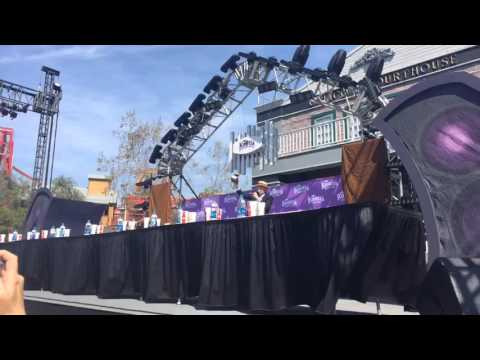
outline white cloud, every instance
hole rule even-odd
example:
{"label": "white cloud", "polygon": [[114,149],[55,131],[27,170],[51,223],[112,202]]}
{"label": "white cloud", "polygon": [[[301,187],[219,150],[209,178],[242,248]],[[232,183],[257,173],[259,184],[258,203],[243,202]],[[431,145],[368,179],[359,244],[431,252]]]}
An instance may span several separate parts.
{"label": "white cloud", "polygon": [[[171,46],[152,45],[153,46],[140,46],[136,45],[126,46],[104,45],[75,45],[71,46],[56,46],[24,47],[20,47],[21,52],[15,51],[13,54],[0,57],[0,64],[6,64],[22,62],[37,61],[45,61],[54,59],[71,58],[85,60],[93,60],[104,57],[116,55],[120,53],[126,54],[157,50],[162,48],[165,49],[171,48]],[[35,51],[31,52],[33,48]]]}

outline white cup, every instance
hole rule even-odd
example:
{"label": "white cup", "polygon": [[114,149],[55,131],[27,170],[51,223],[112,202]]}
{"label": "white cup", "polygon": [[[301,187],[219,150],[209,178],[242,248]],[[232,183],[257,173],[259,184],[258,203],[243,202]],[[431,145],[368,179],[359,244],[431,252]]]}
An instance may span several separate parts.
{"label": "white cup", "polygon": [[22,234],[18,234],[17,236],[17,240],[20,241],[22,240],[23,236]]}
{"label": "white cup", "polygon": [[149,227],[150,217],[145,217],[144,220],[144,227],[145,229]]}
{"label": "white cup", "polygon": [[71,229],[65,229],[65,233],[64,236],[66,237],[70,237]]}
{"label": "white cup", "polygon": [[27,232],[27,235],[26,240],[31,240],[32,238],[32,232]]}
{"label": "white cup", "polygon": [[4,243],[6,238],[6,234],[0,234],[0,243]]}
{"label": "white cup", "polygon": [[35,232],[34,240],[35,239],[40,239],[40,237],[41,233],[37,231],[38,232]]}
{"label": "white cup", "polygon": [[92,235],[97,234],[97,226],[96,224],[92,224],[91,227],[91,233]]}
{"label": "white cup", "polygon": [[261,216],[265,215],[265,205],[267,205],[263,202],[258,202],[258,215]]}
{"label": "white cup", "polygon": [[42,230],[41,233],[41,239],[47,239],[49,234],[49,230]]}
{"label": "white cup", "polygon": [[11,233],[9,233],[8,236],[8,242],[11,242],[13,238],[13,234]]}

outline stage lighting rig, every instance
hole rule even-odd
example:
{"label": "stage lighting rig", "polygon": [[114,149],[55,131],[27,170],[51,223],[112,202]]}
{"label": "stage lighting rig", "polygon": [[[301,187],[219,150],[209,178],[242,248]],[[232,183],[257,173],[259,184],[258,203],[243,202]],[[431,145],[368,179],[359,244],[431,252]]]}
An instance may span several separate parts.
{"label": "stage lighting rig", "polygon": [[337,77],[339,77],[344,67],[347,55],[346,51],[341,49],[334,54],[334,55],[331,59],[328,65],[327,69],[328,73]]}
{"label": "stage lighting rig", "polygon": [[313,92],[314,91],[309,90],[307,91],[291,95],[289,97],[292,104],[304,103],[314,98],[315,96]]}
{"label": "stage lighting rig", "polygon": [[10,117],[11,119],[15,119],[17,117],[17,113],[13,111],[10,112]]}
{"label": "stage lighting rig", "polygon": [[219,100],[214,100],[207,102],[205,105],[205,111],[208,112],[213,111],[217,111],[221,109],[223,105],[223,102]]}
{"label": "stage lighting rig", "polygon": [[271,82],[267,82],[259,86],[258,87],[257,89],[260,94],[266,93],[272,91],[278,90],[278,83],[275,81],[269,81]]}
{"label": "stage lighting rig", "polygon": [[189,122],[190,117],[191,119],[191,115],[189,112],[185,112],[175,121],[174,125],[178,128],[180,128],[183,126],[188,126]]}
{"label": "stage lighting rig", "polygon": [[4,116],[6,116],[10,114],[10,113],[7,109],[3,108],[0,110],[1,111],[1,115]]}
{"label": "stage lighting rig", "polygon": [[203,89],[204,93],[209,94],[213,91],[215,92],[218,91],[221,85],[223,78],[220,76],[217,75],[213,77],[212,78]]}
{"label": "stage lighting rig", "polygon": [[193,114],[200,111],[204,108],[205,104],[204,105],[203,100],[205,100],[206,96],[203,94],[199,94],[194,100],[190,106],[189,109],[189,111]]}
{"label": "stage lighting rig", "polygon": [[237,61],[241,60],[240,59],[240,56],[236,55],[233,55],[222,65],[221,70],[222,72],[227,73],[229,69],[230,70],[235,70],[237,66]]}
{"label": "stage lighting rig", "polygon": [[149,159],[149,163],[154,164],[155,164],[157,160],[162,158],[162,145],[156,145],[153,150],[151,155]]}
{"label": "stage lighting rig", "polygon": [[310,45],[300,45],[295,51],[295,52],[292,58],[292,63],[297,64],[302,68],[305,66],[308,60],[310,51]]}
{"label": "stage lighting rig", "polygon": [[178,132],[178,130],[174,129],[170,129],[164,136],[161,140],[161,143],[164,144],[173,143],[176,139]]}

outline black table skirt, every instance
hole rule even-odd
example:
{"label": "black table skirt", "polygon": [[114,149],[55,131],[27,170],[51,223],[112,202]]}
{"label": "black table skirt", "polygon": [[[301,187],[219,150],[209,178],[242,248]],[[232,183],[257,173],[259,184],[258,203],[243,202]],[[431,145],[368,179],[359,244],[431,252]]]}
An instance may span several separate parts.
{"label": "black table skirt", "polygon": [[389,299],[405,305],[414,305],[419,287],[426,273],[424,232],[421,220],[392,209],[374,204],[358,204],[319,210],[213,222],[166,226],[160,228],[81,237],[28,241],[0,244],[0,247],[19,255],[20,271],[25,277],[27,290],[43,289],[62,294],[95,294],[102,298],[141,298],[147,302],[170,302],[179,299],[194,299],[198,306],[206,308],[238,308],[250,310],[276,311],[300,304],[308,304],[320,313],[331,313],[338,298],[344,297],[365,301],[372,296]]}

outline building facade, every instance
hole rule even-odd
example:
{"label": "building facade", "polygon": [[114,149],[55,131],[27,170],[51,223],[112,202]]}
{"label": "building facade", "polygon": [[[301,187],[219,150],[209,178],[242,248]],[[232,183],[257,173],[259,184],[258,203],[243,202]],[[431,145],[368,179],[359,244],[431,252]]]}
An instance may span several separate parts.
{"label": "building facade", "polygon": [[[263,126],[271,121],[278,130],[278,141],[279,151],[277,163],[253,169],[253,182],[263,180],[272,183],[285,183],[308,180],[313,178],[339,175],[341,170],[341,145],[360,140],[360,125],[357,120],[341,112],[322,106],[310,106],[308,102],[292,104],[287,101],[277,101],[257,108],[257,126]],[[464,71],[480,78],[480,46],[476,45],[360,45],[348,54],[342,75],[347,75],[357,82],[364,77],[370,59],[374,56],[384,57],[385,63],[380,82],[383,93],[387,98],[391,99],[418,83],[429,79],[438,74],[450,71]],[[349,94],[338,90],[326,95],[332,100],[342,104],[349,100]]]}

